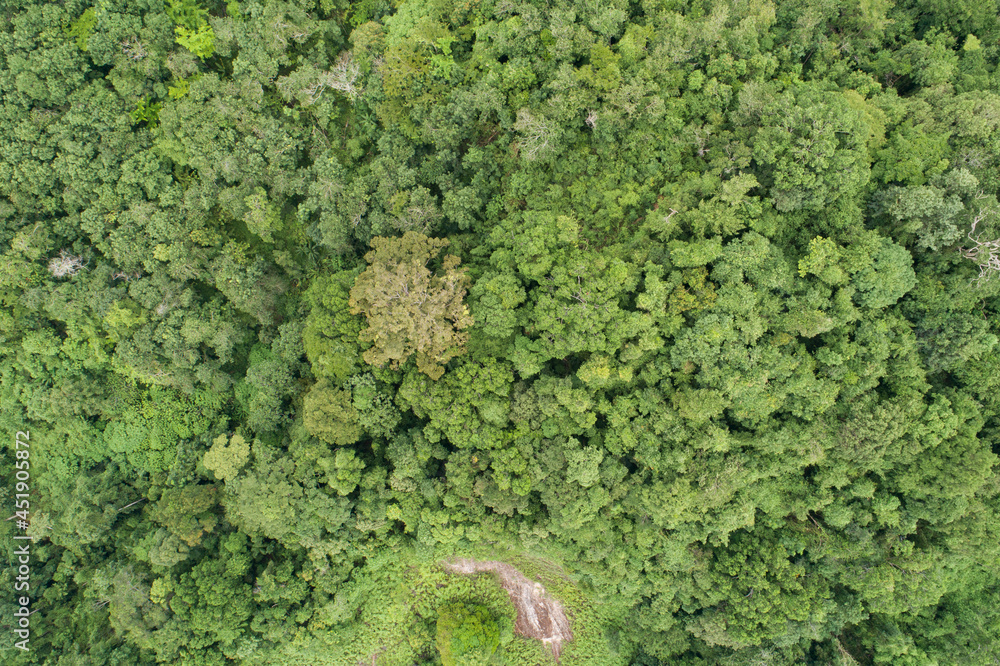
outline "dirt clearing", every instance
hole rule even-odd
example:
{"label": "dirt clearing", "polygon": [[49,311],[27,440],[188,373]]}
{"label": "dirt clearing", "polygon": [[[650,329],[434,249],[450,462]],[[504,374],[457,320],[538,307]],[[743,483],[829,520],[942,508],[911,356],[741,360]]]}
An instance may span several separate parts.
{"label": "dirt clearing", "polygon": [[530,580],[512,566],[498,561],[481,561],[465,558],[461,558],[442,563],[445,569],[453,573],[468,574],[491,572],[497,575],[502,587],[506,590],[517,613],[515,633],[525,637],[539,639],[551,649],[556,661],[558,662],[562,643],[573,639],[570,624],[561,603],[548,595],[541,583]]}

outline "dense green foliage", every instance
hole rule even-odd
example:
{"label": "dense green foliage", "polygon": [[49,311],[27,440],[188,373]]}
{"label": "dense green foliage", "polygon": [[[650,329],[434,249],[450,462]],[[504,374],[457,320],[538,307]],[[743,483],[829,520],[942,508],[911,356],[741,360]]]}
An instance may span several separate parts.
{"label": "dense green foliage", "polygon": [[455,603],[438,609],[436,642],[443,666],[455,666],[459,664],[486,664],[499,645],[499,630],[488,609],[482,606],[463,603]]}
{"label": "dense green foliage", "polygon": [[[513,635],[514,612],[495,579],[447,574],[437,563],[458,554],[513,562],[567,605],[575,636],[561,654],[563,665],[864,664],[977,666],[1000,663],[1000,27],[997,0],[469,0],[0,0],[0,415],[5,443],[0,503],[14,513],[14,431],[31,430],[32,651],[3,647],[4,664],[551,664],[542,644]],[[0,629],[12,637],[15,568],[0,570]],[[0,521],[0,541],[13,553],[15,521]]]}

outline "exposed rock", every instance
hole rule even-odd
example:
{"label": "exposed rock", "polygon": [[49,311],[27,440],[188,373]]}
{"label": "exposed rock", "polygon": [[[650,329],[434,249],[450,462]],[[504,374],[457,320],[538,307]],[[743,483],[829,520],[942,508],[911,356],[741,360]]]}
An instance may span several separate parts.
{"label": "exposed rock", "polygon": [[558,663],[562,643],[573,639],[570,624],[561,603],[548,595],[541,583],[530,580],[509,564],[497,561],[478,561],[466,558],[458,558],[442,564],[446,570],[460,574],[470,574],[488,572],[496,574],[502,586],[507,592],[517,612],[515,631],[517,635],[540,640],[550,648]]}

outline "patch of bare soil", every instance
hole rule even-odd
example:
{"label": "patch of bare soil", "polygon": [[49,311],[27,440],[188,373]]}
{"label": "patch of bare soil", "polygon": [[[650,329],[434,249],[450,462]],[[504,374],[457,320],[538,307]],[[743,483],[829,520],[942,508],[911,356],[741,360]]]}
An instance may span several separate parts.
{"label": "patch of bare soil", "polygon": [[466,558],[458,558],[442,564],[446,570],[460,574],[470,574],[488,572],[496,574],[502,586],[507,592],[517,612],[515,627],[515,633],[521,636],[540,640],[552,650],[554,658],[558,662],[562,643],[573,639],[570,624],[561,603],[548,595],[541,583],[530,580],[509,564],[497,561],[478,561]]}

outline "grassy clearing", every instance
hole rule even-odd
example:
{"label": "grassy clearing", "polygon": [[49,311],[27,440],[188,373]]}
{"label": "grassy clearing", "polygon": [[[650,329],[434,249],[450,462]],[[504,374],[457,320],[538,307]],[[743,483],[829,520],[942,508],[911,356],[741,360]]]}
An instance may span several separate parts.
{"label": "grassy clearing", "polygon": [[[605,607],[594,604],[557,563],[522,553],[478,548],[463,552],[419,554],[415,552],[386,554],[368,560],[365,577],[350,580],[311,624],[311,632],[284,647],[282,658],[294,664],[406,666],[441,663],[435,640],[436,624],[440,609],[454,603],[474,603],[488,608],[500,628],[500,647],[483,666],[547,666],[556,663],[551,651],[538,640],[515,635],[516,611],[495,573],[483,573],[468,575],[449,573],[441,563],[453,556],[495,560],[511,565],[526,577],[541,584],[548,595],[561,602],[570,621],[573,639],[561,645],[560,666],[612,666],[628,664],[628,657],[615,651],[607,629],[614,621]],[[370,603],[374,599],[385,599],[385,603]]]}

